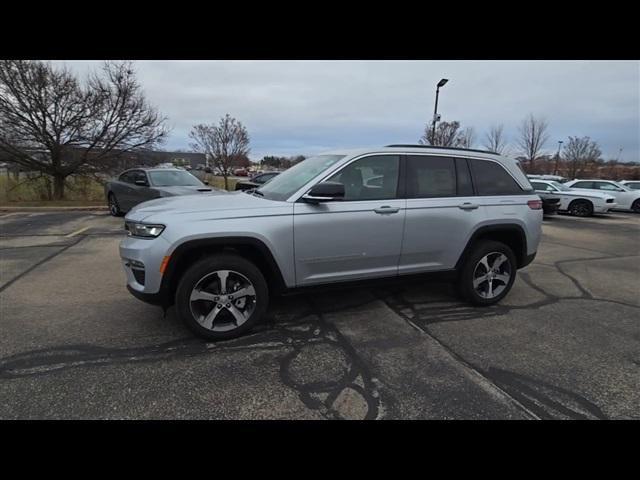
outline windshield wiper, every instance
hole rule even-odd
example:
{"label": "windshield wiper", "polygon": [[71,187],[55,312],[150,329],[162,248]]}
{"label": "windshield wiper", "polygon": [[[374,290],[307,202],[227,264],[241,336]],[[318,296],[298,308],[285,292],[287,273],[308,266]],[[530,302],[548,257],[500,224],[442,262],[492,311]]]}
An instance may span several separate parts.
{"label": "windshield wiper", "polygon": [[263,197],[264,197],[264,194],[258,190],[254,190],[252,193],[253,195],[257,195]]}

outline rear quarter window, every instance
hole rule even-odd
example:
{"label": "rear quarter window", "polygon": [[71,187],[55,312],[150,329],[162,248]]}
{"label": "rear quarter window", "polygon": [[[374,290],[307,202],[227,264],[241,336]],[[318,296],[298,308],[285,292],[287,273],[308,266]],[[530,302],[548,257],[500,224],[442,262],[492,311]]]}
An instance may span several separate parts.
{"label": "rear quarter window", "polygon": [[525,193],[525,192],[503,166],[496,162],[486,160],[470,159],[469,161],[477,194],[482,196],[491,195],[516,195]]}

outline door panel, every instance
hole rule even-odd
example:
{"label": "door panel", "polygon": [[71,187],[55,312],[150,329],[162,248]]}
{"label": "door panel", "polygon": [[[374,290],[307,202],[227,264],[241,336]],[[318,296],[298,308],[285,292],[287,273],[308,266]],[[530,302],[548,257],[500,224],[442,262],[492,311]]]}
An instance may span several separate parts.
{"label": "door panel", "polygon": [[473,194],[470,172],[465,160],[424,155],[408,155],[406,159],[406,169],[407,209],[402,252],[399,267],[399,274],[443,270],[453,268],[465,246],[473,227],[483,220],[485,211]]}
{"label": "door panel", "polygon": [[156,193],[151,187],[147,186],[143,186],[135,184],[135,180],[143,180],[147,182],[147,185],[149,185],[149,180],[145,172],[141,171],[136,171],[133,180],[132,184],[129,185],[129,194],[130,208],[136,205],[145,201],[150,200],[157,197]]}
{"label": "door panel", "polygon": [[296,278],[299,285],[393,275],[397,274],[403,231],[406,200],[396,199],[400,167],[399,155],[372,155],[355,160],[347,165],[327,180],[342,183],[345,187],[345,200],[317,204],[297,203],[294,208],[294,232],[296,259]]}
{"label": "door panel", "polygon": [[301,285],[393,275],[397,275],[402,239],[406,200],[399,199],[353,202],[328,202],[315,205],[297,202],[294,207],[294,231],[296,274],[297,284]]}
{"label": "door panel", "polygon": [[454,267],[465,246],[470,234],[475,226],[483,221],[485,216],[485,207],[478,206],[477,197],[464,197],[407,199],[407,207],[402,254],[400,259],[399,274],[427,271],[446,270]]}

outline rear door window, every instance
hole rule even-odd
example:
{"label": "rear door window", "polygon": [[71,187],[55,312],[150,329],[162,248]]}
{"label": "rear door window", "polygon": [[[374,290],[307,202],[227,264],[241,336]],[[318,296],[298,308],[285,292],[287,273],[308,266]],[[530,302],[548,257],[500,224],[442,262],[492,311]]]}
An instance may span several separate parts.
{"label": "rear door window", "polygon": [[457,188],[456,183],[456,170],[453,158],[443,157],[433,157],[422,155],[408,155],[406,164],[407,166],[406,181],[407,197],[412,198],[441,197],[446,197],[455,196]]}
{"label": "rear door window", "polygon": [[594,182],[583,181],[579,181],[569,187],[574,188],[593,189],[594,189]]}
{"label": "rear door window", "polygon": [[609,191],[618,191],[618,187],[610,183],[606,182],[594,182],[596,188],[600,190]]}
{"label": "rear door window", "polygon": [[509,173],[499,163],[487,160],[469,159],[473,176],[473,180],[478,195],[484,196],[491,195],[514,195],[523,194],[523,190]]}

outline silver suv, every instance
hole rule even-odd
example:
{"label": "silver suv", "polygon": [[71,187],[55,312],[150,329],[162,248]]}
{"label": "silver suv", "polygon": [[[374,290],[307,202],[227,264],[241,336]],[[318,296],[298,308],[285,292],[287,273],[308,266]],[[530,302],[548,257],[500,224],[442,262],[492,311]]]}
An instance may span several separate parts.
{"label": "silver suv", "polygon": [[391,145],[381,148],[331,152],[306,159],[251,193],[236,192],[220,195],[205,194],[155,199],[138,205],[127,214],[124,222],[129,234],[119,245],[130,291],[137,298],[166,307],[174,303],[179,316],[193,332],[208,339],[227,339],[246,333],[261,319],[267,308],[269,296],[332,283],[438,272],[453,274],[464,298],[477,305],[491,305],[501,300],[511,289],[517,270],[529,264],[535,257],[541,234],[542,202],[515,160],[485,151],[409,145]]}

